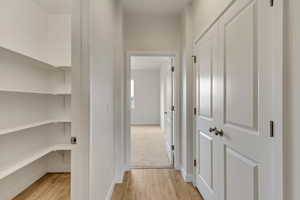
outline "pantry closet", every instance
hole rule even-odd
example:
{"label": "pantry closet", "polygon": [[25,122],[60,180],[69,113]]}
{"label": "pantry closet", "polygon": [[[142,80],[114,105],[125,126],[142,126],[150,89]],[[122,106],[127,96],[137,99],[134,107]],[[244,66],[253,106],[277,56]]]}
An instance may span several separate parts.
{"label": "pantry closet", "polygon": [[70,142],[71,134],[71,39],[71,0],[0,0],[0,117],[0,200],[9,200],[13,198],[36,181],[48,173],[70,173],[71,166],[70,162],[71,148]]}

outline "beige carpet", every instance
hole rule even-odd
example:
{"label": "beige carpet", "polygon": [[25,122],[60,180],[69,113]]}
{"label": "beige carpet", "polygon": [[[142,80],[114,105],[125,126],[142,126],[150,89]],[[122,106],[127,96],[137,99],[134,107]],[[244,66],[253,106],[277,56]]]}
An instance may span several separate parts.
{"label": "beige carpet", "polygon": [[131,166],[134,168],[164,168],[172,166],[168,156],[165,143],[164,134],[160,127],[156,126],[132,126],[131,129]]}

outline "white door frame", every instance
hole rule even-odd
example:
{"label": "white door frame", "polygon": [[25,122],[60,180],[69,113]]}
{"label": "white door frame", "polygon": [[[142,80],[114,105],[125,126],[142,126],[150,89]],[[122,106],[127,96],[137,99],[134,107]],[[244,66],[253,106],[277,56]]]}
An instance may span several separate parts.
{"label": "white door frame", "polygon": [[[272,107],[273,107],[273,119],[276,125],[274,127],[275,136],[273,140],[273,144],[274,150],[273,149],[274,161],[273,165],[274,167],[273,175],[274,181],[274,191],[273,191],[275,199],[274,200],[286,200],[286,191],[285,187],[286,179],[286,165],[284,161],[284,151],[285,149],[283,141],[284,137],[283,130],[283,65],[284,61],[283,46],[284,30],[283,26],[284,14],[284,0],[276,0],[272,8],[273,10],[273,41],[277,41],[272,44],[273,46],[273,62],[274,70],[271,72],[275,81],[273,83],[273,99],[274,99]],[[212,27],[217,24],[219,19],[227,10],[231,5],[231,4],[224,10],[218,15],[210,25],[197,36],[193,43],[193,53],[197,44]],[[196,159],[196,140],[195,136],[196,132],[195,124],[196,120],[195,115],[193,118],[193,159]],[[196,108],[196,89],[195,87],[196,79],[194,67],[195,65],[193,63],[193,107]],[[196,167],[194,167],[193,172],[193,185],[196,185]]]}
{"label": "white door frame", "polygon": [[127,171],[131,170],[130,166],[131,156],[130,125],[131,119],[130,100],[131,68],[130,57],[135,56],[166,56],[175,57],[175,66],[174,89],[174,99],[175,113],[173,121],[174,121],[174,128],[173,132],[174,136],[174,143],[175,147],[174,154],[174,168],[180,170],[180,65],[179,52],[173,51],[126,51],[126,59],[125,82],[126,83],[125,90],[125,96],[126,100],[125,113],[125,140],[124,145],[125,169]]}

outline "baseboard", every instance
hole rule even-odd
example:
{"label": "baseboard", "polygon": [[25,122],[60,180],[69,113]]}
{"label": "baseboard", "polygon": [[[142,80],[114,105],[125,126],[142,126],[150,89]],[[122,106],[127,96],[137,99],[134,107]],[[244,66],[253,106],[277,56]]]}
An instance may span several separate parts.
{"label": "baseboard", "polygon": [[115,185],[115,181],[114,180],[110,187],[107,193],[105,200],[111,200],[112,198],[112,197],[114,190]]}
{"label": "baseboard", "polygon": [[116,184],[120,184],[124,182],[123,181],[124,175],[127,170],[124,169],[120,171],[115,177],[115,182]]}
{"label": "baseboard", "polygon": [[192,182],[193,180],[193,175],[191,174],[187,174],[186,170],[182,168],[181,169],[180,171],[183,178],[185,182]]}

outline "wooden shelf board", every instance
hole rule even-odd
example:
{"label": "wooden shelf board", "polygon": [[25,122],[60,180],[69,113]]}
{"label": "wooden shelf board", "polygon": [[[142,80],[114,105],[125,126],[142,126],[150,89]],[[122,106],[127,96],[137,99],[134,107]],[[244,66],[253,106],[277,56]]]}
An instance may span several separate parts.
{"label": "wooden shelf board", "polygon": [[67,70],[65,71],[70,70],[73,68],[70,66],[57,66],[56,68],[63,70]]}
{"label": "wooden shelf board", "polygon": [[35,153],[32,155],[10,166],[0,169],[0,179],[2,179],[10,175],[23,168],[37,160],[52,152],[57,151],[67,151],[72,150],[72,146],[68,144],[62,144],[60,145],[55,145],[44,149],[39,152]]}
{"label": "wooden shelf board", "polygon": [[13,128],[0,130],[0,135],[4,135],[17,132],[20,131],[29,129],[42,126],[49,124],[60,123],[71,123],[71,120],[46,120],[48,121],[44,121],[30,124],[26,125]]}
{"label": "wooden shelf board", "polygon": [[1,48],[11,53],[16,54],[20,56],[22,56],[35,61],[40,63],[43,64],[43,65],[53,69],[58,69],[65,70],[69,68],[71,69],[71,66],[64,66],[54,65],[49,62],[36,57],[31,56],[23,53],[19,51],[14,50],[6,47],[0,46],[0,48]]}
{"label": "wooden shelf board", "polygon": [[70,95],[73,93],[69,92],[56,92],[58,93],[52,92],[37,91],[33,91],[17,90],[1,89],[0,88],[0,92],[15,93],[33,94],[37,94],[52,95],[60,96],[61,94],[61,96],[66,95]]}

